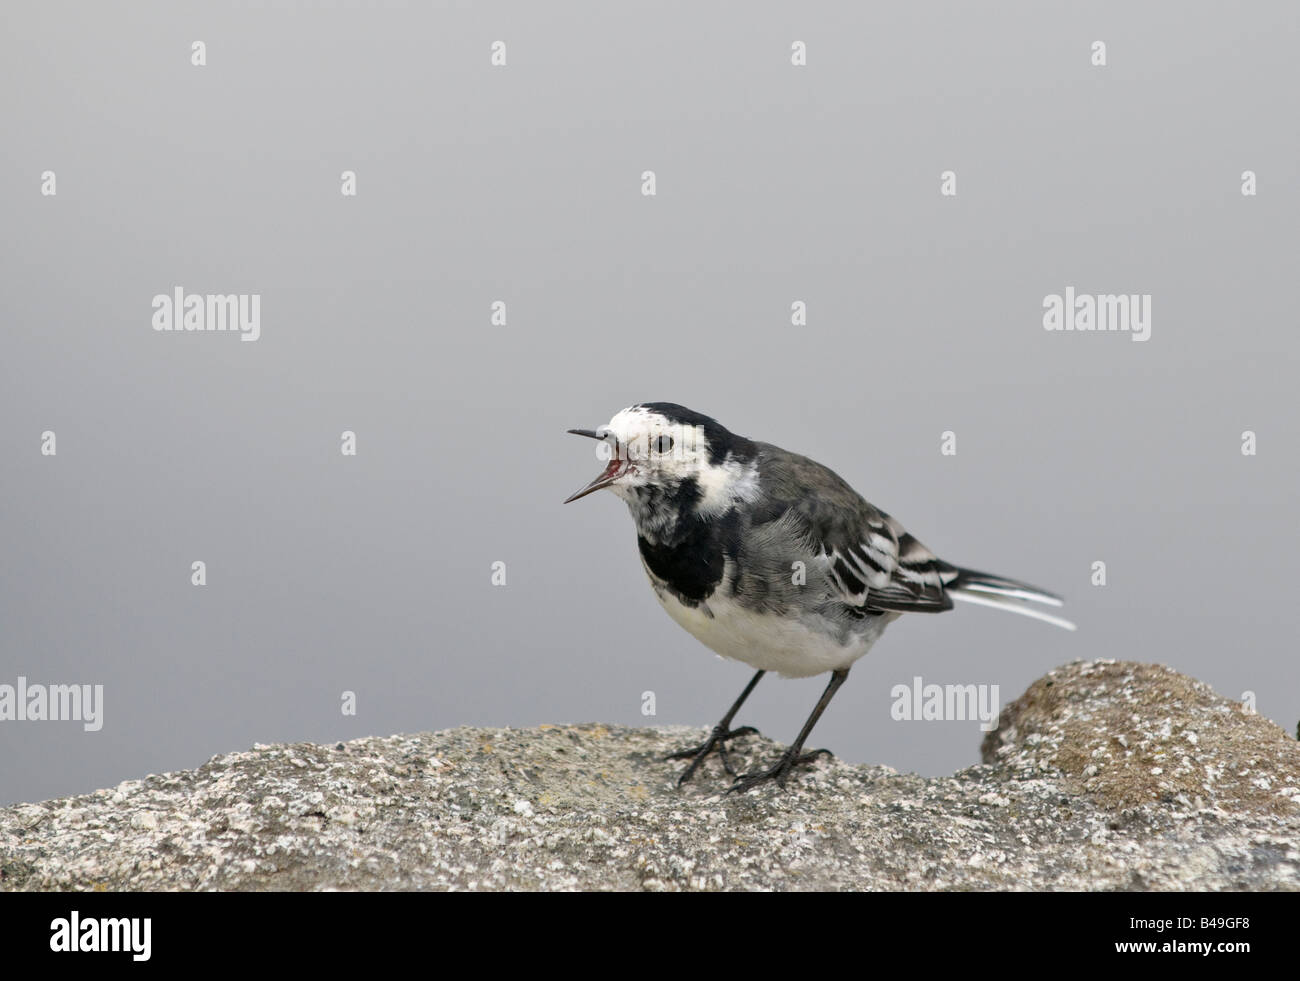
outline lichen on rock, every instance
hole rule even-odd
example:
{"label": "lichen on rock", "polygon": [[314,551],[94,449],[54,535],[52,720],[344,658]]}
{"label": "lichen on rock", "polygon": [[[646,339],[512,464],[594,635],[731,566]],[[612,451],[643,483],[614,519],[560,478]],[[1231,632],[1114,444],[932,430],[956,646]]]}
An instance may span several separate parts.
{"label": "lichen on rock", "polygon": [[[590,724],[514,729],[467,728],[322,745],[274,745],[219,756],[194,770],[149,777],[86,795],[0,809],[0,890],[646,889],[651,890],[839,889],[1300,889],[1300,745],[1276,726],[1166,667],[1113,661],[1066,664],[1033,684],[1004,714],[983,745],[985,763],[933,779],[828,758],[799,773],[786,785],[733,796],[716,758],[684,789],[675,784],[681,765],[662,758],[704,734],[686,727],[630,728]],[[733,759],[746,769],[772,759],[781,748],[760,736],[735,741]]]}

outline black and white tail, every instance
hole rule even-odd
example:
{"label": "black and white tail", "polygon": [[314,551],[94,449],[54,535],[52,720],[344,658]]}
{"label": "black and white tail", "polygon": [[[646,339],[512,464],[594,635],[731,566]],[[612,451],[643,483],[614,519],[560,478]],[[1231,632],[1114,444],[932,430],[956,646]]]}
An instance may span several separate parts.
{"label": "black and white tail", "polygon": [[1076,629],[1075,623],[1043,610],[1041,606],[1058,607],[1064,606],[1062,598],[1022,582],[973,570],[958,567],[956,577],[945,583],[944,590],[954,600],[987,606],[1041,620],[1071,631]]}

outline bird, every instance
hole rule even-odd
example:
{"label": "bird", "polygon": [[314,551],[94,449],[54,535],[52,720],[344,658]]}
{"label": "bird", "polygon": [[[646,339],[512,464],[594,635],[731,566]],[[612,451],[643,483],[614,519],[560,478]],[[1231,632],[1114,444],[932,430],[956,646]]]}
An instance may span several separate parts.
{"label": "bird", "polygon": [[[955,600],[1026,615],[1071,631],[1076,625],[1049,611],[1064,604],[1060,597],[1023,582],[962,567],[941,560],[891,516],[866,501],[838,473],[807,457],[735,434],[709,416],[670,402],[643,402],[624,408],[598,429],[572,429],[567,432],[597,440],[604,469],[563,503],[567,504],[607,488],[625,502],[635,523],[640,560],[658,601],[673,620],[718,655],[747,664],[757,672],[704,742],[667,757],[691,761],[677,782],[684,785],[715,751],[733,782],[728,792],[744,792],[773,780],[782,788],[793,771],[830,751],[803,751],[807,739],[856,661],[866,655],[888,625],[905,613],[939,613],[952,610]],[[728,756],[728,742],[757,729],[731,726],[745,701],[768,671],[790,679],[830,673],[829,682],[797,736],[772,766],[738,775]]]}

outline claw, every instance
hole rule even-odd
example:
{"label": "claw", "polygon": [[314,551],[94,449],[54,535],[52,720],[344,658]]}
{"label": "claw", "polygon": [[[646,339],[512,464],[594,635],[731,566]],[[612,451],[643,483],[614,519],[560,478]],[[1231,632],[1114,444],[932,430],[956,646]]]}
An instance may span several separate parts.
{"label": "claw", "polygon": [[703,744],[667,756],[665,760],[692,759],[691,764],[678,779],[678,786],[685,784],[692,776],[709,754],[715,751],[719,754],[726,772],[735,777],[736,772],[730,761],[725,742],[742,735],[756,734],[757,730],[751,725],[732,730],[724,730],[717,725]]}
{"label": "claw", "polygon": [[765,770],[757,771],[737,777],[727,792],[728,794],[738,792],[743,793],[769,780],[776,780],[779,787],[784,788],[787,779],[795,766],[811,762],[821,755],[834,756],[829,750],[820,749],[797,755],[788,750],[772,768]]}

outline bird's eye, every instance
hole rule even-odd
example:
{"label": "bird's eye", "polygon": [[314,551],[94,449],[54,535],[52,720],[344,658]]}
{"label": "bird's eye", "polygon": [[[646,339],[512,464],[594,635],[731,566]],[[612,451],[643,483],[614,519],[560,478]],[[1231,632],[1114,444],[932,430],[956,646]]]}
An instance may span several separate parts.
{"label": "bird's eye", "polygon": [[655,451],[662,454],[670,451],[673,446],[673,440],[671,436],[665,435],[660,435],[653,443]]}

